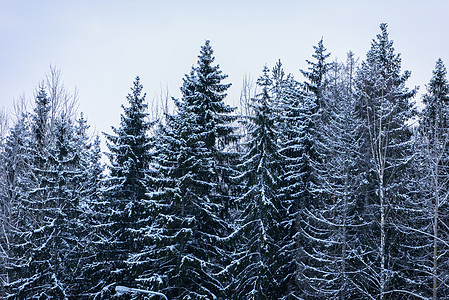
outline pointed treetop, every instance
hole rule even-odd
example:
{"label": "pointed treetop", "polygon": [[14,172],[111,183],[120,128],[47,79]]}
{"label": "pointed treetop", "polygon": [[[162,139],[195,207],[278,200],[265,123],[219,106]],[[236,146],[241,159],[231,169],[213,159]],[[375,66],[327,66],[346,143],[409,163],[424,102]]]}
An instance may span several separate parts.
{"label": "pointed treetop", "polygon": [[427,93],[422,98],[423,103],[426,105],[421,114],[422,119],[421,124],[425,126],[434,126],[434,122],[438,116],[440,122],[445,122],[438,125],[441,128],[446,128],[448,123],[447,118],[447,114],[449,107],[449,83],[447,79],[447,73],[446,68],[441,58],[436,61],[436,63],[432,78],[427,86]]}
{"label": "pointed treetop", "polygon": [[[127,97],[130,107],[126,108],[122,105],[126,116],[131,119],[136,119],[133,122],[139,119],[139,123],[149,114],[146,112],[148,105],[145,101],[146,93],[142,94],[143,86],[140,82],[140,77],[136,75],[136,79],[133,81],[133,85],[131,88],[131,93],[128,93]],[[136,114],[141,116],[134,115]]]}
{"label": "pointed treetop", "polygon": [[[416,87],[412,90],[410,90],[404,85],[412,73],[406,69],[403,73],[401,67],[401,58],[400,53],[395,52],[393,45],[393,40],[390,40],[387,30],[387,24],[385,23],[380,24],[381,33],[376,35],[376,38],[372,40],[371,46],[366,55],[366,60],[362,62],[359,72],[357,72],[357,81],[366,81],[369,77],[370,83],[367,87],[366,83],[361,86],[372,88],[373,91],[377,90],[385,92],[387,91],[391,92],[391,96],[395,99],[401,98],[401,105],[409,106],[409,100],[418,92]],[[401,93],[396,89],[400,87]]]}
{"label": "pointed treetop", "polygon": [[390,42],[388,33],[387,28],[388,27],[386,23],[381,23],[380,25],[381,33],[376,35],[376,38],[378,39],[373,39],[372,42],[372,48],[375,48],[380,46],[387,47],[392,47],[393,41],[391,41]]}
{"label": "pointed treetop", "polygon": [[50,100],[44,88],[42,86],[37,92],[37,94],[35,98],[35,104],[36,106],[35,111],[38,115],[39,114],[45,110],[45,112],[48,112],[50,109],[49,104],[50,106]]}
{"label": "pointed treetop", "polygon": [[50,109],[50,99],[42,86],[37,93],[35,100],[35,106],[33,120],[34,120],[33,129],[35,136],[39,144],[43,145],[45,142],[49,124],[48,125],[49,119],[48,121]]}
{"label": "pointed treetop", "polygon": [[[324,47],[323,38],[323,36],[318,43],[318,45],[313,47],[315,51],[315,54],[311,55],[319,62],[323,62],[332,54],[330,53],[326,53],[327,49],[327,48]],[[325,64],[323,64],[323,67],[325,67]]]}
{"label": "pointed treetop", "polygon": [[276,63],[274,68],[273,66],[272,75],[273,73],[273,78],[277,80],[278,81],[282,81],[285,75],[285,73],[282,67],[282,63],[280,59]]}
{"label": "pointed treetop", "polygon": [[209,64],[214,63],[212,62],[216,59],[213,56],[214,51],[210,45],[210,40],[206,40],[204,46],[201,46],[200,55],[197,57],[199,58],[198,63],[200,66],[200,68],[203,63]]}
{"label": "pointed treetop", "polygon": [[376,39],[372,39],[371,48],[367,53],[367,63],[375,63],[379,62],[385,65],[385,67],[390,68],[385,64],[389,64],[393,63],[392,65],[400,68],[401,61],[400,54],[394,54],[395,50],[393,46],[393,40],[390,40],[387,30],[387,23],[381,23],[380,25],[381,33],[376,35]]}
{"label": "pointed treetop", "polygon": [[317,46],[313,46],[314,50],[314,54],[312,56],[317,62],[313,62],[307,59],[306,61],[309,65],[308,71],[300,70],[301,72],[310,82],[306,85],[319,87],[323,83],[324,75],[327,71],[329,64],[330,63],[326,63],[326,58],[330,57],[331,53],[327,53],[326,54],[327,50],[324,46],[323,41],[322,37]]}
{"label": "pointed treetop", "polygon": [[384,40],[388,41],[388,36],[387,27],[388,27],[387,23],[381,23],[379,27],[380,27],[381,31],[381,33],[376,35],[379,41]]}
{"label": "pointed treetop", "polygon": [[306,61],[309,65],[308,71],[300,70],[303,75],[306,79],[304,84],[306,91],[311,92],[315,95],[317,107],[321,107],[325,105],[322,100],[322,95],[323,89],[325,85],[325,76],[331,63],[327,63],[326,60],[331,55],[324,46],[322,37],[317,46],[313,46],[314,50],[314,54],[312,56],[316,61],[314,62],[307,60]]}
{"label": "pointed treetop", "polygon": [[[229,77],[221,72],[219,65],[213,65],[215,58],[209,40],[206,40],[205,45],[201,47],[199,58],[197,66],[193,66],[189,74],[185,75],[181,89],[182,95],[183,93],[182,102],[187,104],[196,106],[200,110],[204,109],[217,113],[228,113],[233,111],[234,109],[224,104],[223,100],[227,96],[226,91],[231,85],[231,83],[221,83],[221,81]],[[178,108],[183,105],[181,102],[174,100]]]}
{"label": "pointed treetop", "polygon": [[88,138],[87,135],[87,131],[90,127],[87,122],[86,117],[85,119],[84,115],[82,111],[80,114],[80,116],[76,121],[77,125],[76,128],[76,132],[79,137],[83,137]]}
{"label": "pointed treetop", "polygon": [[[428,92],[436,95],[434,96],[440,97],[443,103],[449,103],[448,93],[449,95],[449,86],[448,81],[446,77],[447,71],[442,59],[440,57],[436,63],[435,68],[432,72],[433,75],[427,88]],[[423,98],[425,104],[426,102],[427,98]]]}
{"label": "pointed treetop", "polygon": [[196,75],[198,79],[201,84],[206,86],[211,85],[216,85],[215,89],[219,92],[222,92],[229,88],[231,84],[220,84],[221,80],[225,79],[229,76],[222,74],[222,72],[219,65],[212,65],[216,58],[213,56],[214,52],[210,45],[210,41],[206,39],[205,45],[201,47],[200,54],[198,57],[198,65],[194,70],[196,71]]}
{"label": "pointed treetop", "polygon": [[265,89],[266,88],[272,84],[272,81],[270,77],[270,72],[269,68],[265,65],[262,72],[263,72],[263,76],[262,74],[257,80],[257,84]]}
{"label": "pointed treetop", "polygon": [[[134,82],[133,83],[133,87],[131,88],[132,92],[132,96],[131,94],[128,94],[128,100],[134,99],[135,100],[139,99],[143,86],[140,82],[140,77],[138,76],[136,76],[136,78]],[[144,93],[140,100],[142,100],[139,102],[143,102],[146,96],[146,93]]]}

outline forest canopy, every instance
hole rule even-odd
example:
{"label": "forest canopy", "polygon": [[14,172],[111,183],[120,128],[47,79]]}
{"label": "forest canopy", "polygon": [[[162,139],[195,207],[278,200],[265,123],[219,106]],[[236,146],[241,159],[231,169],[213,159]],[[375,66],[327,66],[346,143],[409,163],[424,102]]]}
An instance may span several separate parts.
{"label": "forest canopy", "polygon": [[[152,292],[170,299],[442,299],[449,294],[449,142],[449,86],[445,64],[439,58],[421,99],[417,99],[417,88],[406,87],[412,72],[401,69],[401,58],[388,34],[387,24],[382,24],[364,59],[360,61],[350,51],[344,63],[333,59],[322,38],[313,48],[301,81],[286,73],[280,60],[271,67],[265,65],[255,83],[245,79],[237,108],[226,103],[231,80],[217,63],[209,39],[200,48],[197,62],[184,76],[179,98],[172,98],[173,112],[161,106],[162,111],[155,113],[149,105],[139,76],[134,79],[120,117],[120,123],[101,135],[93,135],[85,116],[77,111],[78,94],[67,91],[55,69],[37,89],[32,107],[17,105],[15,115],[0,114],[1,139],[0,144],[0,297],[7,299],[143,299]],[[418,112],[415,101],[423,102],[423,109]],[[100,150],[103,142],[107,151]]]}

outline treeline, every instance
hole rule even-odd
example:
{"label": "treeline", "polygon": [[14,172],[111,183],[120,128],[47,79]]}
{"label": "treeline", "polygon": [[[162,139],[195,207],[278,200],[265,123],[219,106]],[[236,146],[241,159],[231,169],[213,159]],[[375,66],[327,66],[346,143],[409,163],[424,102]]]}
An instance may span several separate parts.
{"label": "treeline", "polygon": [[[316,45],[302,82],[285,73],[280,61],[271,69],[265,67],[256,82],[258,93],[248,101],[242,101],[241,114],[224,102],[230,85],[222,82],[227,78],[216,63],[209,40],[201,48],[197,63],[183,79],[181,99],[174,99],[175,112],[151,121],[139,76],[133,83],[119,126],[104,134],[108,150],[109,164],[103,165],[99,137],[89,135],[89,126],[83,116],[74,117],[72,105],[59,105],[58,94],[44,86],[36,93],[34,109],[21,115],[1,144],[0,159],[0,205],[1,209],[0,260],[1,297],[12,299],[149,299],[143,290],[161,293],[172,299],[447,299],[449,295],[449,231],[448,208],[449,178],[449,87],[443,62],[439,59],[422,100],[425,108],[419,113],[413,101],[417,91],[406,87],[410,72],[401,70],[401,59],[388,36],[386,23],[380,25],[381,32],[373,39],[365,60],[358,64],[351,52],[344,63],[332,62],[322,40]],[[120,287],[137,288],[141,292],[123,293]]]}

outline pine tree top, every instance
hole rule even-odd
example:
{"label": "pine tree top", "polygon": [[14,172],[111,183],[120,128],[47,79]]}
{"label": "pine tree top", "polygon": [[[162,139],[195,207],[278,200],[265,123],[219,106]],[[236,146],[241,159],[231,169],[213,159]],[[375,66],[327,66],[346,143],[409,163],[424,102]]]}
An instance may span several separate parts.
{"label": "pine tree top", "polygon": [[[369,89],[373,92],[377,93],[380,98],[388,95],[392,99],[401,99],[404,108],[409,106],[408,100],[415,96],[417,88],[410,90],[405,86],[405,82],[409,79],[411,72],[406,70],[402,73],[401,68],[401,60],[400,53],[396,53],[393,44],[393,40],[389,39],[386,23],[380,24],[381,33],[371,42],[371,47],[366,56],[366,60],[362,62],[361,66],[356,76],[356,81],[364,86],[364,90]],[[364,93],[367,91],[360,91]]]}
{"label": "pine tree top", "polygon": [[148,135],[148,131],[154,123],[148,120],[147,104],[145,102],[145,98],[146,94],[141,95],[143,87],[138,76],[137,76],[131,88],[131,93],[128,94],[127,98],[129,106],[122,105],[124,112],[121,116],[121,121],[118,128],[112,127],[114,134],[104,134],[107,139],[107,143],[110,153],[106,153],[111,162],[110,170],[112,176],[126,177],[128,183],[140,186],[139,180],[144,176],[143,171],[147,166],[150,158],[150,139]]}
{"label": "pine tree top", "polygon": [[304,77],[309,80],[309,85],[314,86],[318,86],[322,83],[323,77],[327,70],[329,63],[326,63],[326,59],[330,57],[331,53],[326,53],[327,49],[324,47],[323,38],[321,38],[317,45],[318,46],[313,46],[314,52],[311,56],[316,60],[315,62],[308,60],[306,60],[309,66],[308,71],[300,70]]}
{"label": "pine tree top", "polygon": [[[224,100],[227,95],[226,91],[231,84],[224,84],[220,82],[228,76],[223,74],[218,65],[213,65],[214,60],[213,51],[209,41],[207,39],[205,45],[201,47],[199,58],[197,66],[192,67],[190,73],[185,75],[181,89],[182,95],[182,100],[174,100],[178,110],[178,114],[188,121],[188,127],[198,134],[202,135],[201,140],[205,142],[205,147],[214,151],[218,149],[222,149],[227,142],[234,129],[230,124],[236,117],[228,115],[236,109],[224,103]],[[168,120],[173,118],[168,116]]]}
{"label": "pine tree top", "polygon": [[315,62],[308,60],[306,60],[309,66],[308,71],[300,70],[303,75],[306,79],[304,86],[307,92],[312,92],[315,96],[318,107],[322,107],[324,105],[322,102],[322,90],[325,83],[325,76],[328,70],[330,63],[326,63],[326,59],[330,57],[331,53],[326,53],[327,50],[324,46],[322,37],[317,46],[313,46],[314,50],[314,54],[311,56],[316,60]]}
{"label": "pine tree top", "polygon": [[50,110],[51,109],[50,104],[50,100],[44,88],[42,86],[37,93],[35,100],[35,106],[33,118],[33,131],[35,135],[38,144],[43,145],[47,136],[46,136],[49,129],[48,119]]}
{"label": "pine tree top", "polygon": [[[439,98],[439,100],[446,104],[449,102],[449,85],[448,81],[446,77],[447,71],[442,59],[440,57],[436,63],[435,68],[432,72],[433,75],[428,85],[427,86],[427,90],[428,94],[432,94]],[[429,97],[424,97],[422,101],[426,104],[430,101]]]}
{"label": "pine tree top", "polygon": [[263,69],[263,75],[258,78],[256,83],[264,89],[266,89],[273,84],[272,80],[270,77],[270,72],[269,68],[265,65]]}
{"label": "pine tree top", "polygon": [[206,39],[205,45],[201,47],[200,54],[198,57],[198,66],[194,68],[195,74],[198,81],[198,85],[199,91],[205,94],[212,94],[209,96],[216,97],[221,96],[219,100],[223,100],[226,96],[225,92],[231,85],[231,83],[223,84],[220,82],[228,77],[228,75],[222,73],[218,64],[217,65],[213,65],[215,58],[213,55],[214,51],[210,45],[210,41]]}
{"label": "pine tree top", "polygon": [[411,74],[409,71],[405,71],[403,75],[400,74],[401,70],[401,61],[402,61],[400,53],[395,53],[395,48],[393,47],[394,41],[389,39],[389,35],[387,29],[387,25],[385,22],[380,24],[381,33],[376,35],[376,39],[372,39],[371,47],[367,54],[366,63],[369,65],[375,66],[380,73],[380,75],[384,78],[391,76],[399,78],[404,82],[409,78]]}
{"label": "pine tree top", "polygon": [[427,86],[427,93],[422,98],[423,102],[426,106],[421,113],[421,129],[425,128],[428,130],[446,129],[448,125],[449,101],[449,83],[447,79],[447,73],[446,68],[441,58],[439,58],[436,63],[432,78]]}

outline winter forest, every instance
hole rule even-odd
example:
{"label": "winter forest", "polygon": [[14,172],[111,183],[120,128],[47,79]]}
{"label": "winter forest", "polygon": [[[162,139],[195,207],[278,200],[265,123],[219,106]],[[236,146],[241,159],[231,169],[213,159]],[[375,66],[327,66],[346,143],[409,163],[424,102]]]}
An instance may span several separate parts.
{"label": "winter forest", "polygon": [[[75,109],[59,82],[50,80],[36,89],[33,106],[14,118],[0,144],[0,299],[377,299],[449,299],[449,84],[444,63],[438,59],[421,96],[406,86],[411,73],[401,69],[401,58],[388,34],[387,24],[381,24],[378,35],[372,39],[370,49],[360,61],[349,51],[345,64],[333,60],[322,39],[313,47],[301,80],[285,73],[281,62],[261,68],[254,93],[249,85],[242,91],[239,108],[226,104],[230,78],[221,69],[210,42],[201,45],[197,62],[183,79],[180,99],[172,98],[174,110],[152,116],[139,76],[134,79],[119,121],[108,133],[92,134],[86,118]],[[104,154],[100,148],[104,141],[107,150]]]}

